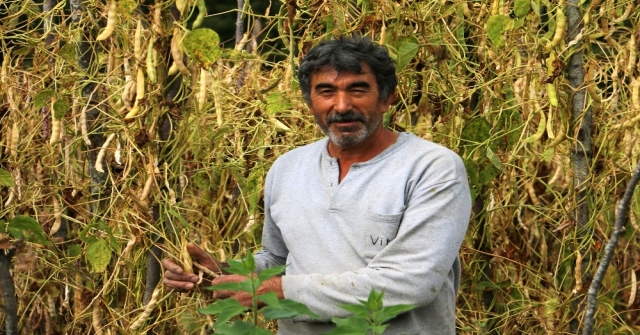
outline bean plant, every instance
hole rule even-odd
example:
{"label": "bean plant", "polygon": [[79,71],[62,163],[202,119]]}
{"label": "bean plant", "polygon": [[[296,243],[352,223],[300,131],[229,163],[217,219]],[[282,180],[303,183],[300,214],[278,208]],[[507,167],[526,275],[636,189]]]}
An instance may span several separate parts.
{"label": "bean plant", "polygon": [[[0,0],[0,288],[2,295],[0,318],[4,334],[121,334],[139,332],[199,334],[203,324],[215,324],[215,317],[195,312],[208,304],[199,290],[186,295],[169,294],[161,287],[161,258],[174,257],[187,266],[186,242],[195,242],[222,261],[260,249],[264,181],[268,170],[280,155],[323,137],[301,96],[295,73],[301,58],[315,44],[340,35],[361,34],[386,47],[394,60],[399,80],[398,97],[383,121],[391,130],[410,132],[455,151],[465,162],[473,198],[473,214],[461,252],[462,275],[456,309],[458,334],[577,334],[583,326],[587,292],[618,215],[615,211],[640,157],[640,11],[635,0],[423,0],[285,0],[281,1],[189,0]],[[603,334],[631,334],[640,332],[640,251],[640,199],[637,189],[629,203],[629,215],[603,274],[590,327]]]}
{"label": "bean plant", "polygon": [[[278,266],[256,273],[255,262],[252,254],[239,261],[229,261],[229,267],[225,268],[225,272],[246,276],[247,280],[240,282],[219,284],[205,288],[211,290],[221,290],[244,291],[250,294],[252,298],[252,307],[242,306],[237,300],[231,299],[219,300],[204,308],[199,309],[200,313],[208,315],[217,315],[216,320],[212,327],[216,333],[229,335],[258,334],[271,334],[261,322],[260,313],[267,321],[306,315],[318,321],[319,317],[303,304],[289,299],[279,299],[274,292],[257,295],[257,291],[261,284],[267,280],[284,272],[286,266]],[[347,318],[332,318],[332,322],[336,324],[336,328],[325,335],[381,335],[388,325],[387,323],[398,315],[413,309],[415,305],[396,305],[383,307],[383,300],[384,292],[378,292],[372,289],[367,300],[359,300],[360,304],[350,304],[338,306],[354,315]],[[247,312],[251,315],[248,322],[237,317],[244,316]],[[259,308],[260,302],[265,305]]]}
{"label": "bean plant", "polygon": [[[236,299],[229,299],[219,300],[204,308],[199,309],[199,313],[218,316],[213,327],[216,333],[231,335],[256,334],[271,334],[269,330],[262,329],[259,314],[262,314],[266,320],[272,320],[306,315],[317,319],[318,316],[303,304],[287,299],[279,299],[273,291],[258,296],[257,291],[263,282],[284,272],[285,266],[273,267],[257,273],[253,256],[249,253],[249,256],[240,261],[229,261],[229,267],[225,268],[225,272],[246,276],[246,280],[241,282],[220,284],[208,287],[209,290],[221,290],[244,291],[250,294],[252,299],[252,307],[242,306]],[[229,321],[235,317],[244,315],[248,310],[251,314],[250,321],[239,320]],[[260,301],[267,306],[259,308]]]}

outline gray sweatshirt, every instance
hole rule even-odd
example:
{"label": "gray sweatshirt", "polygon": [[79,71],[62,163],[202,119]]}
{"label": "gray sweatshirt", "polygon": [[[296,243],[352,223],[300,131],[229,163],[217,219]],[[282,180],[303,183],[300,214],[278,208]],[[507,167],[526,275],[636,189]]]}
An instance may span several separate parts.
{"label": "gray sweatshirt", "polygon": [[259,270],[282,264],[288,264],[282,283],[285,298],[303,303],[320,316],[323,322],[315,322],[303,317],[279,321],[279,335],[321,334],[333,328],[330,322],[332,317],[349,317],[349,313],[339,308],[340,304],[356,304],[358,299],[366,300],[371,289],[384,290],[384,305],[415,304],[417,308],[392,320],[385,334],[422,334],[426,335],[455,334],[455,302],[460,276],[459,250],[468,225],[471,203],[466,173],[461,159],[454,152],[409,133],[400,133],[397,142],[369,161],[353,164],[345,178],[340,183],[338,161],[327,153],[327,138],[284,154],[274,163],[267,176],[265,188],[265,219],[263,231],[263,249],[255,255]]}

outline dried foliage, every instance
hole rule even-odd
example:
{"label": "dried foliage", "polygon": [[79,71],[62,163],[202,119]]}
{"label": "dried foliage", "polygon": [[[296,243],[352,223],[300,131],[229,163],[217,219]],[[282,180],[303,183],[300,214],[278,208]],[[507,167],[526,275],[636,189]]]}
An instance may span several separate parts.
{"label": "dried foliage", "polygon": [[[361,33],[387,46],[397,62],[401,94],[389,117],[389,128],[412,132],[457,151],[465,160],[474,197],[474,215],[462,252],[464,276],[458,303],[459,334],[568,334],[570,321],[582,319],[570,305],[584,303],[588,284],[581,274],[595,272],[597,256],[611,235],[616,207],[640,154],[640,62],[640,11],[636,0],[587,1],[580,4],[584,28],[570,41],[563,25],[565,3],[545,0],[465,1],[358,0],[354,1],[286,1],[277,12],[253,13],[248,1],[244,6],[245,34],[234,50],[218,50],[213,38],[188,37],[200,10],[195,0],[157,1],[152,6],[132,0],[84,1],[72,11],[65,3],[18,1],[0,2],[1,63],[0,118],[0,233],[16,241],[22,233],[28,244],[16,250],[13,266],[20,329],[23,334],[126,334],[134,323],[141,331],[197,333],[212,321],[194,311],[206,304],[200,292],[185,296],[145,287],[147,253],[160,237],[163,257],[170,255],[187,262],[182,246],[192,240],[220,258],[240,257],[260,246],[262,189],[266,173],[277,156],[321,137],[303,103],[294,74],[301,55],[319,41],[342,34]],[[640,272],[639,199],[637,192],[626,227],[601,288],[595,329],[604,334],[627,334],[640,332],[640,300],[637,296],[637,276]],[[587,107],[592,109],[590,160],[585,188],[589,214],[587,239],[577,238],[575,173],[569,157],[577,141],[581,119],[571,119],[572,96],[566,69],[569,57],[580,49],[583,53]],[[584,249],[595,255],[585,270],[582,263]],[[143,306],[144,291],[154,292],[151,304]],[[41,232],[25,218],[36,219]],[[98,114],[87,119],[88,112],[97,108]]]}

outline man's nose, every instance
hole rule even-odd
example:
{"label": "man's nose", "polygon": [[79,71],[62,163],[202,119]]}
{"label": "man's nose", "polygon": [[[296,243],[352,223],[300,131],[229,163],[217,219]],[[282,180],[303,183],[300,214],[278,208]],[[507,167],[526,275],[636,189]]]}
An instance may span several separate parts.
{"label": "man's nose", "polygon": [[352,109],[352,105],[350,95],[345,92],[338,92],[335,97],[334,107],[335,111],[339,113],[343,113],[348,111]]}

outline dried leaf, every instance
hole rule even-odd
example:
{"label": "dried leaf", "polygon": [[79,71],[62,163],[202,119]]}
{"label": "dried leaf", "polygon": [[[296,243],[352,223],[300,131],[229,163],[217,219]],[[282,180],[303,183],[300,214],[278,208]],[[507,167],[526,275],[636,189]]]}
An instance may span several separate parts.
{"label": "dried leaf", "polygon": [[199,28],[201,29],[196,29],[188,33],[183,40],[183,45],[186,52],[197,61],[198,61],[203,68],[209,68],[221,56],[222,51],[219,45],[220,39],[216,32],[207,28]]}
{"label": "dried leaf", "polygon": [[87,260],[91,266],[91,272],[95,272],[100,273],[105,271],[111,260],[111,251],[106,240],[102,239],[97,239],[87,247],[86,252],[85,252]]}
{"label": "dried leaf", "polygon": [[23,249],[16,253],[15,259],[15,263],[14,267],[17,272],[22,270],[27,271],[32,271],[36,269],[37,265],[37,256],[33,249],[30,245],[26,245]]}
{"label": "dried leaf", "polygon": [[9,239],[7,235],[0,233],[0,249],[4,249],[5,250],[10,248],[9,241]]}

